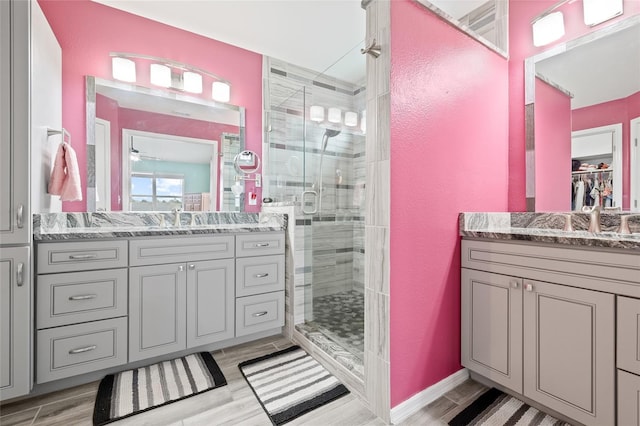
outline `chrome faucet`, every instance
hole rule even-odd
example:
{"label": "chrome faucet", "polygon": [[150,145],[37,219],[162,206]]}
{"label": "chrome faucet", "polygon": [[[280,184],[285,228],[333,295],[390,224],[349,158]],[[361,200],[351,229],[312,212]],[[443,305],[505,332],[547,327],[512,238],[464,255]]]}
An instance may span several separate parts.
{"label": "chrome faucet", "polygon": [[588,232],[595,233],[601,233],[600,216],[601,206],[594,206],[590,209],[585,205],[582,210],[584,212],[590,213],[590,221],[589,225]]}
{"label": "chrome faucet", "polygon": [[181,225],[180,218],[180,213],[181,209],[180,208],[176,208],[171,211],[173,211],[175,215],[173,227],[178,227]]}
{"label": "chrome faucet", "polygon": [[628,219],[635,217],[640,217],[640,214],[632,214],[628,215],[621,215],[620,218],[620,227],[618,231],[618,233],[623,234],[631,234],[630,227],[629,229]]}

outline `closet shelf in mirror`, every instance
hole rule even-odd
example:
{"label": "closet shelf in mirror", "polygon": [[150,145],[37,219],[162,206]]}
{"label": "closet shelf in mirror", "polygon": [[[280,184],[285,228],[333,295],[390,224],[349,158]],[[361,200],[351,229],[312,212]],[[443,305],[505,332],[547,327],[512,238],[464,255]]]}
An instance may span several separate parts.
{"label": "closet shelf in mirror", "polygon": [[609,168],[607,169],[595,169],[576,171],[571,171],[572,175],[592,174],[597,173],[609,172],[613,172],[614,170],[613,168]]}

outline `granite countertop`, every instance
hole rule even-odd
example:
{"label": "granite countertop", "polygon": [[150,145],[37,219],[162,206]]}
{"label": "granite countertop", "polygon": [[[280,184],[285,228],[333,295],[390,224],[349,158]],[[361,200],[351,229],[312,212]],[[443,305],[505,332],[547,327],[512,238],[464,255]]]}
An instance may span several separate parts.
{"label": "granite countertop", "polygon": [[[629,219],[630,234],[621,234],[617,232],[620,224],[620,216],[626,213],[601,213],[601,226],[603,232],[595,233],[588,232],[589,214],[573,212],[561,213],[486,213],[459,213],[460,236],[464,237],[483,238],[501,240],[527,241],[576,246],[627,249],[640,251],[640,216]],[[563,230],[569,216],[574,231],[567,231]]]}
{"label": "granite countertop", "polygon": [[287,226],[287,216],[283,214],[269,213],[186,212],[179,213],[180,226],[173,226],[176,218],[175,213],[148,212],[132,212],[128,213],[114,212],[101,212],[97,213],[53,213],[35,214],[33,218],[33,232],[35,241],[46,241],[157,236],[200,235],[226,233],[278,231],[285,230]]}

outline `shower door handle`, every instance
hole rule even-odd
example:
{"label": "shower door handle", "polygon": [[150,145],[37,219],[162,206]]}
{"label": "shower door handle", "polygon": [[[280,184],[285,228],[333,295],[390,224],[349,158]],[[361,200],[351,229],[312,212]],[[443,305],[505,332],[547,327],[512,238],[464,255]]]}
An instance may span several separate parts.
{"label": "shower door handle", "polygon": [[[302,196],[302,208],[303,214],[316,214],[318,210],[318,194],[316,191],[310,190],[308,191],[303,191]],[[310,210],[306,210],[306,204],[305,195],[307,194],[312,194],[313,196],[313,208]]]}

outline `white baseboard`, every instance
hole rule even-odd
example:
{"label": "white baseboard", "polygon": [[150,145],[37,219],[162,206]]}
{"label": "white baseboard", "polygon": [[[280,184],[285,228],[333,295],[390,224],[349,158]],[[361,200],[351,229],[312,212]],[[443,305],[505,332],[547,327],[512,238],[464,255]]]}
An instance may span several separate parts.
{"label": "white baseboard", "polygon": [[469,374],[468,369],[464,368],[445,378],[439,382],[425,389],[391,409],[390,416],[392,424],[397,424],[403,421],[430,403],[434,401],[459,385],[469,378]]}

